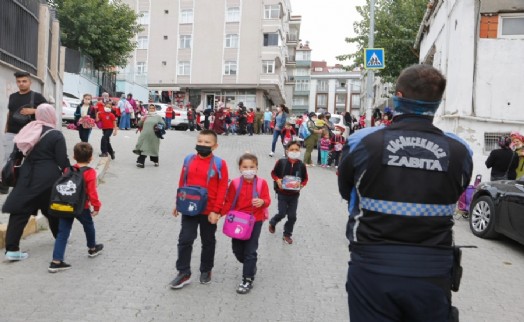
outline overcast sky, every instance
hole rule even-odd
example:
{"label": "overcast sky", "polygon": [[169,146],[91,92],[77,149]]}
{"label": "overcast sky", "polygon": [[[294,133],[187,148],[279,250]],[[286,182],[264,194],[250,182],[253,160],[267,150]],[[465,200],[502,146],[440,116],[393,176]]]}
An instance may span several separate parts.
{"label": "overcast sky", "polygon": [[[324,0],[320,1],[306,0],[291,0],[291,5],[292,15],[302,15],[302,20],[300,34],[300,38],[304,42],[309,40],[312,51],[312,60],[319,61],[323,60],[327,61],[330,66],[340,62],[335,59],[336,55],[346,54],[354,51],[356,47],[345,42],[345,37],[354,36],[353,27],[353,22],[357,20],[361,20],[361,16],[355,10],[356,6],[365,4],[365,0]],[[347,65],[347,61],[341,63]]]}

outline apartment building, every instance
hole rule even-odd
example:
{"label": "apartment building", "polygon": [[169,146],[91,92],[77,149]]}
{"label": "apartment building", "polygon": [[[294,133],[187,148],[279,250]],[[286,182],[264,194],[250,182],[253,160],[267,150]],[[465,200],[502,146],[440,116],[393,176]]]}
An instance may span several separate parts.
{"label": "apartment building", "polygon": [[134,69],[136,73],[147,74],[147,82],[151,99],[170,101],[179,105],[185,105],[189,102],[194,106],[214,106],[219,100],[231,106],[236,106],[241,100],[246,106],[263,108],[290,101],[285,90],[287,46],[297,46],[287,39],[298,39],[297,20],[293,21],[293,32],[290,31],[291,14],[290,0],[266,0],[256,1],[234,0],[125,0],[142,15],[142,25],[146,28],[137,36],[138,48],[134,60]]}
{"label": "apartment building", "polygon": [[361,74],[360,70],[348,71],[344,69],[342,65],[328,66],[325,61],[313,61],[311,64],[310,86],[309,93],[309,107],[308,111],[318,111],[320,110],[338,114],[345,112],[350,112],[357,117],[360,113],[360,106]]}

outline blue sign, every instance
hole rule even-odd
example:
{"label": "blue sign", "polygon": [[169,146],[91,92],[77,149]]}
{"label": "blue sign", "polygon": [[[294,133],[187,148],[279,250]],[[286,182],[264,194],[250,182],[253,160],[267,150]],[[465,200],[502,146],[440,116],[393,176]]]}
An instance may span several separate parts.
{"label": "blue sign", "polygon": [[381,69],[385,68],[385,62],[384,49],[382,48],[365,48],[364,51],[365,51],[364,55],[365,61],[365,69]]}

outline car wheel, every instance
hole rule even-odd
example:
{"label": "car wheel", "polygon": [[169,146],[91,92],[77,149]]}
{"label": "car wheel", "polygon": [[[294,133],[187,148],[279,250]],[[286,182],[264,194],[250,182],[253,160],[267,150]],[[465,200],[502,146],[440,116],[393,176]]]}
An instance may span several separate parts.
{"label": "car wheel", "polygon": [[469,215],[470,228],[473,234],[478,237],[485,238],[493,238],[498,235],[495,230],[495,221],[496,217],[495,208],[492,199],[488,196],[482,196],[477,199],[474,202],[471,206],[470,217]]}

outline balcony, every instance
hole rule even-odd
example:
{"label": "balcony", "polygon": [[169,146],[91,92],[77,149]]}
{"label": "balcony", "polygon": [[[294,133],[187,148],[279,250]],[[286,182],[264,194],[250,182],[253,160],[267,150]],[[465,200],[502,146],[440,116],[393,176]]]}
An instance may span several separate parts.
{"label": "balcony", "polygon": [[295,56],[293,55],[289,55],[291,56],[286,57],[286,60],[285,61],[287,65],[292,65],[296,64]]}
{"label": "balcony", "polygon": [[294,84],[295,82],[295,77],[293,76],[288,76],[285,81],[286,84]]}

